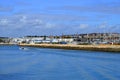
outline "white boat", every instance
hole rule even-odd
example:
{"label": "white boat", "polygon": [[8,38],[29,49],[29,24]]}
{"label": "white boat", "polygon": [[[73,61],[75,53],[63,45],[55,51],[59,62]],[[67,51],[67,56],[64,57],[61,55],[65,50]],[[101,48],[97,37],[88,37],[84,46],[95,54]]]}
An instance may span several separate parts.
{"label": "white boat", "polygon": [[22,47],[18,48],[21,50],[28,50],[28,48]]}

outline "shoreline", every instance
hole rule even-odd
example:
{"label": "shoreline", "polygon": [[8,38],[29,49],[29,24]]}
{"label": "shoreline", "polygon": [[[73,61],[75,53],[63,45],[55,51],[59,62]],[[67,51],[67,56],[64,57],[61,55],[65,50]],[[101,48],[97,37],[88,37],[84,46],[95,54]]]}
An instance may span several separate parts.
{"label": "shoreline", "polygon": [[18,44],[8,43],[0,43],[0,45],[16,45]]}
{"label": "shoreline", "polygon": [[110,52],[120,52],[120,45],[80,45],[66,44],[20,44],[17,46],[28,47],[34,47],[47,48],[61,49],[75,50],[84,50],[93,51],[97,51]]}

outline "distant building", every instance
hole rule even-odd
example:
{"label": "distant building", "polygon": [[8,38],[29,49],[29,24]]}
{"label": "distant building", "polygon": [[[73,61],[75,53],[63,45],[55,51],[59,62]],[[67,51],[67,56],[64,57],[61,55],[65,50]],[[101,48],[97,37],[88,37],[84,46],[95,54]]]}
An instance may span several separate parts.
{"label": "distant building", "polygon": [[6,37],[0,37],[0,43],[9,43],[10,42],[10,38]]}
{"label": "distant building", "polygon": [[20,38],[11,38],[13,39],[5,38],[0,38],[1,39],[6,42],[9,42],[17,44],[22,43],[33,44],[48,43],[52,43],[50,44],[55,43],[63,44],[61,43],[74,44],[120,44],[120,34],[118,33],[91,33],[89,34],[76,34],[70,35],[54,36],[27,36]]}

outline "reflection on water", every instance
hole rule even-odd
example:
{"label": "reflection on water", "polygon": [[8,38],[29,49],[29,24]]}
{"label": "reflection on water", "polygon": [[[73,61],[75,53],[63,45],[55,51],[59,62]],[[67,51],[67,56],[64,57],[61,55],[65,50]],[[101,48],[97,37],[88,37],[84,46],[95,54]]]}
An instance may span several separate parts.
{"label": "reflection on water", "polygon": [[33,48],[27,47],[27,50],[22,50],[17,46],[0,46],[0,80],[119,80],[120,78],[120,63],[119,65],[120,59],[120,54],[115,54],[104,52],[99,52],[85,51],[67,50],[57,49],[39,48]]}

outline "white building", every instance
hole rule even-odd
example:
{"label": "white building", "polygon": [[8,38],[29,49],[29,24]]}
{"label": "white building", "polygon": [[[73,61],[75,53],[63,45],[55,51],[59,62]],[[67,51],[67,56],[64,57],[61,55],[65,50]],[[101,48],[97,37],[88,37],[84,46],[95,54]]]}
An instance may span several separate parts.
{"label": "white building", "polygon": [[74,41],[74,39],[73,38],[69,38],[68,40],[68,38],[64,38],[64,39],[61,38],[57,40],[60,42],[66,42],[70,43]]}
{"label": "white building", "polygon": [[16,44],[22,43],[24,40],[23,38],[12,38],[10,42]]}
{"label": "white building", "polygon": [[37,44],[42,43],[43,38],[41,37],[37,37],[39,38],[31,38],[29,42],[31,44]]}

